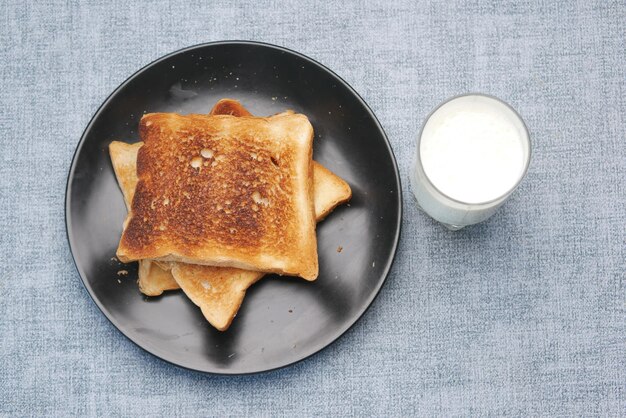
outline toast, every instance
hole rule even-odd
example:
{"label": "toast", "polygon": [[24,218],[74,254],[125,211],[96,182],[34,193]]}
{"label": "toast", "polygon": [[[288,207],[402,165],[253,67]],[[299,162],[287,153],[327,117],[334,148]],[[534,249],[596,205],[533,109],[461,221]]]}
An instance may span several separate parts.
{"label": "toast", "polygon": [[[209,323],[219,330],[224,331],[229,327],[244,299],[246,290],[254,283],[263,277],[262,273],[237,269],[193,265],[178,263],[160,263],[147,260],[139,260],[139,287],[141,292],[149,296],[158,296],[164,291],[180,288],[172,274],[176,274],[177,278],[184,291],[193,303],[200,307],[203,314]],[[318,221],[326,217],[336,206],[349,200],[351,196],[351,189],[347,183],[320,164],[314,161],[313,166],[315,214]],[[109,145],[114,170],[128,207],[130,206],[137,182],[136,165],[137,151],[144,143],[129,144],[118,142],[114,142]],[[247,116],[251,114],[238,102],[231,99],[222,99],[210,110],[212,115],[223,113],[235,116]]]}
{"label": "toast", "polygon": [[[149,296],[157,296],[168,290],[181,288],[192,302],[200,307],[205,318],[216,328],[223,331],[229,327],[243,300],[247,289],[262,277],[265,273],[229,268],[220,268],[179,263],[170,263],[172,270],[164,269],[150,260],[139,260],[139,287],[141,292]],[[313,165],[315,214],[318,221],[324,219],[336,206],[349,200],[351,196],[351,189],[347,183],[320,164],[314,161]],[[138,150],[144,143],[129,144],[115,141],[110,144],[111,158],[115,173],[127,205],[129,207],[137,182],[135,163]]]}
{"label": "toast", "polygon": [[144,143],[137,155],[137,185],[117,253],[122,262],[149,259],[236,268],[299,276],[314,281],[318,272],[313,201],[312,162],[311,158],[313,130],[306,116],[298,114],[280,114],[268,118],[169,114],[145,114],[140,123],[140,134]]}
{"label": "toast", "polygon": [[[220,331],[226,330],[232,322],[243,301],[247,289],[263,277],[265,273],[232,268],[222,268],[180,263],[172,263],[171,273],[186,295],[200,308],[207,321]],[[313,175],[315,179],[314,196],[317,220],[322,220],[339,204],[349,200],[351,196],[351,189],[347,183],[320,164],[314,161]]]}
{"label": "toast", "polygon": [[241,103],[233,99],[225,98],[220,100],[214,105],[209,114],[210,115],[229,115],[237,117],[249,116],[253,116],[250,112],[241,105]]}

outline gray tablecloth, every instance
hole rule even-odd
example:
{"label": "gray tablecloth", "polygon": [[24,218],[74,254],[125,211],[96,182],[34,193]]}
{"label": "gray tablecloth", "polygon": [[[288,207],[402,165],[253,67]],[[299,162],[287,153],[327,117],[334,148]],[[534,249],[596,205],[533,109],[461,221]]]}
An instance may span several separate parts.
{"label": "gray tablecloth", "polygon": [[[91,1],[0,2],[0,251],[3,271],[0,286],[0,414],[10,415],[208,415],[243,414],[269,416],[292,415],[626,415],[626,233],[626,3],[622,1],[530,1],[336,2],[303,3],[273,0],[166,3],[167,2]],[[193,44],[224,39],[245,39],[275,43],[301,52],[332,68],[364,97],[383,124],[398,159],[405,194],[402,236],[394,267],[379,297],[358,324],[329,349],[293,367],[262,375],[224,378],[185,371],[153,358],[126,339],[102,315],[83,288],[71,259],[63,223],[65,182],[73,151],[86,124],[105,97],[133,72],[162,55]],[[493,94],[514,105],[527,121],[535,148],[528,177],[502,210],[487,223],[456,233],[448,232],[415,209],[407,181],[416,134],[425,115],[444,98],[471,90]]]}

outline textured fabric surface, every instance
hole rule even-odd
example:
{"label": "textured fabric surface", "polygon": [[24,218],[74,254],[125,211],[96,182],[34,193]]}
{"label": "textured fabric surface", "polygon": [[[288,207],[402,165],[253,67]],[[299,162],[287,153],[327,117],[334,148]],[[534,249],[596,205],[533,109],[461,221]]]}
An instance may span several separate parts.
{"label": "textured fabric surface", "polygon": [[[335,415],[483,415],[614,416],[626,414],[626,188],[626,3],[622,1],[533,1],[331,2],[305,3],[273,0],[200,2],[56,1],[26,2],[0,1],[0,250],[4,272],[0,281],[0,415],[17,415]],[[189,372],[157,360],[128,341],[106,320],[84,290],[71,259],[64,224],[65,183],[73,151],[86,124],[107,95],[136,70],[164,54],[193,44],[224,39],[248,39],[273,43],[297,50],[332,68],[364,97],[386,130],[399,162],[405,198],[402,236],[394,267],[379,297],[358,324],[329,349],[292,367],[263,375],[224,378]],[[452,234],[417,211],[409,191],[408,178],[415,138],[425,114],[446,97],[469,91],[491,93],[511,103],[526,119],[535,148],[528,176],[509,202],[487,223]]]}

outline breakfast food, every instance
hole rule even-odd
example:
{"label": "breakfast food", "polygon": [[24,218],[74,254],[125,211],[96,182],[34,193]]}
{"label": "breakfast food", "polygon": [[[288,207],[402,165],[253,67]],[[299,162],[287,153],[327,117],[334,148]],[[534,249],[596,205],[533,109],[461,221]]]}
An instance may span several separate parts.
{"label": "breakfast food", "polygon": [[306,116],[298,114],[282,114],[267,118],[195,115],[159,114],[146,114],[140,121],[140,134],[144,143],[137,155],[137,186],[117,252],[118,258],[123,262],[150,259],[239,268],[299,276],[314,281],[318,272],[315,227],[312,199],[312,128]]}
{"label": "breakfast food", "polygon": [[[262,277],[265,273],[231,268],[225,268],[179,263],[171,263],[168,269],[164,269],[151,260],[139,260],[139,284],[141,292],[150,296],[156,296],[167,290],[182,288],[185,293],[202,311],[207,320],[219,330],[227,329],[240,306],[248,288]],[[339,204],[348,200],[351,196],[351,190],[347,183],[317,162],[313,162],[314,192],[315,214],[318,221],[323,219]],[[114,169],[128,206],[136,184],[136,177],[133,170],[135,166],[132,162],[136,158],[137,152],[142,143],[130,144],[115,141],[109,146]]]}
{"label": "breakfast food", "polygon": [[[246,290],[265,275],[261,272],[230,268],[217,267],[180,263],[168,263],[166,270],[151,260],[139,260],[139,285],[141,292],[149,296],[157,296],[168,290],[181,288],[190,299],[201,308],[203,314],[209,322],[219,330],[227,329],[238,310],[244,298]],[[318,221],[324,219],[337,205],[351,199],[351,189],[347,183],[314,160],[313,164],[315,216]],[[128,207],[132,198],[137,181],[134,168],[138,149],[144,144],[140,143],[130,144],[114,141],[109,146],[114,170]]]}
{"label": "breakfast food", "polygon": [[[202,311],[207,320],[218,329],[223,330],[227,329],[241,304],[247,288],[266,274],[262,271],[246,270],[237,268],[175,262],[140,259],[139,280],[141,292],[150,295],[157,295],[166,290],[181,287],[185,293]],[[316,162],[312,162],[312,176],[309,180],[314,186],[313,198],[315,219],[321,220],[339,204],[349,199],[351,195],[350,187],[340,178]],[[135,204],[133,200],[134,190],[138,180],[135,169],[138,155],[143,144],[139,143],[131,145],[120,142],[114,142],[109,146],[114,169],[129,209]],[[236,116],[250,115],[238,102],[226,99],[221,101],[214,107],[212,114],[223,112]],[[290,111],[274,117],[294,115]],[[262,118],[250,118],[257,120]]]}
{"label": "breakfast food", "polygon": [[209,114],[212,115],[229,115],[238,117],[247,116],[253,116],[250,112],[241,105],[238,101],[231,99],[226,98],[220,100],[216,103],[212,109]]}

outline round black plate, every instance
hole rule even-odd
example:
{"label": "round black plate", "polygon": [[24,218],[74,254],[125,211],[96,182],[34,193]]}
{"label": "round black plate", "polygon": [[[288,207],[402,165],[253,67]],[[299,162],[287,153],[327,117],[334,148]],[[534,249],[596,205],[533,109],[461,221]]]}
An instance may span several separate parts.
{"label": "round black plate", "polygon": [[[319,351],[337,339],[357,321],[376,297],[390,269],[398,243],[401,221],[401,189],[397,166],[384,132],[371,110],[350,86],[322,65],[298,53],[276,46],[251,42],[220,42],[191,47],[161,58],[130,77],[104,102],[87,127],[77,148],[69,174],[66,196],[66,219],[69,242],[78,271],[88,292],[105,315],[125,336],[150,353],[182,367],[210,373],[239,374],[266,371],[294,363]],[[111,166],[107,146],[113,140],[138,141],[137,127],[142,114],[149,112],[207,113],[217,100],[225,97],[237,99],[255,115],[269,115],[289,108],[307,115],[315,129],[314,158],[346,180],[352,187],[353,197],[349,205],[340,206],[317,227],[320,273],[316,281],[274,276],[267,277],[250,288],[240,310],[231,327],[225,332],[216,331],[206,322],[198,308],[180,291],[169,292],[160,297],[148,298],[141,295],[136,284],[136,264],[122,265],[113,259],[127,212]],[[121,269],[128,270],[128,276],[117,276]]]}

